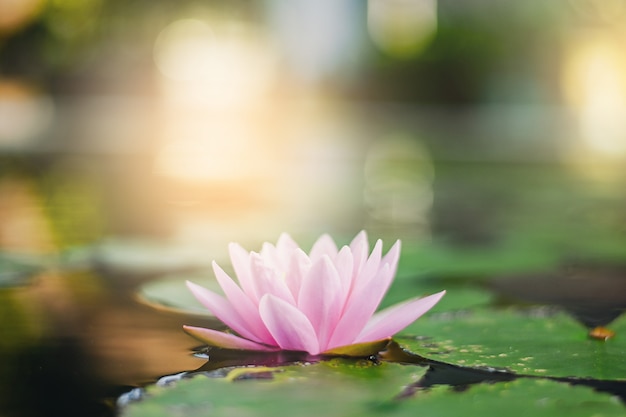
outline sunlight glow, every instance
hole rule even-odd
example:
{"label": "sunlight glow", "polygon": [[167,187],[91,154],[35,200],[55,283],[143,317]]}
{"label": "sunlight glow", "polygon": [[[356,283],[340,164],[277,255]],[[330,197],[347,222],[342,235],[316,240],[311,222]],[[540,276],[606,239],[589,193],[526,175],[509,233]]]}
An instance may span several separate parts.
{"label": "sunlight glow", "polygon": [[161,31],[154,45],[154,61],[161,75],[161,116],[158,124],[161,143],[155,162],[155,170],[166,177],[190,182],[232,181],[244,179],[254,175],[263,150],[272,147],[262,143],[259,131],[264,128],[257,115],[263,113],[268,105],[268,94],[274,84],[275,72],[274,55],[261,36],[250,27],[233,21],[209,23],[194,19],[184,19],[173,22]]}
{"label": "sunlight glow", "polygon": [[261,169],[258,165],[259,161],[263,161],[265,152],[256,138],[251,127],[244,123],[238,124],[233,120],[221,123],[215,120],[205,124],[190,121],[187,125],[175,123],[169,127],[169,132],[165,132],[168,137],[177,139],[167,141],[158,154],[156,162],[158,173],[169,177],[193,182],[245,180],[252,173]]}
{"label": "sunlight glow", "polygon": [[578,113],[582,139],[588,148],[602,154],[612,156],[622,156],[626,154],[626,60],[619,45],[613,40],[600,38],[578,44],[567,63],[564,76],[565,90],[568,100],[576,109]]}
{"label": "sunlight glow", "polygon": [[192,19],[183,19],[172,23],[162,30],[155,42],[154,51],[154,59],[157,67],[163,76],[163,87],[171,97],[186,101],[193,101],[219,108],[239,107],[249,105],[263,96],[272,85],[274,74],[274,57],[261,38],[249,28],[237,23],[224,24],[213,27],[203,21]]}
{"label": "sunlight glow", "polygon": [[622,25],[624,17],[626,14],[626,3],[622,0],[569,0],[569,3],[577,14],[586,19],[600,20],[610,24]]}

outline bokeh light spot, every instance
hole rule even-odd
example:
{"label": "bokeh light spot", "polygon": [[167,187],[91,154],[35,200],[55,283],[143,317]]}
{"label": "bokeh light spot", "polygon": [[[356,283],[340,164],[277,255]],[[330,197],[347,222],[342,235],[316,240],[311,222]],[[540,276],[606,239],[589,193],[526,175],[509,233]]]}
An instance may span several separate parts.
{"label": "bokeh light spot", "polygon": [[437,29],[437,0],[368,0],[368,31],[373,42],[384,52],[396,58],[410,58],[419,54],[433,37]]}

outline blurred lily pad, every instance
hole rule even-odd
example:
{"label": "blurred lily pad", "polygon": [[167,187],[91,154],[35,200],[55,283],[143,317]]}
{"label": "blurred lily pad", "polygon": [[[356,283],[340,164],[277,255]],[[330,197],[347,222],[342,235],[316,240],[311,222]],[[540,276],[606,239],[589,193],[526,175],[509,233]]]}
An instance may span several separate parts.
{"label": "blurred lily pad", "polygon": [[0,287],[7,287],[23,285],[27,284],[30,279],[42,268],[42,262],[40,259],[14,255],[4,253],[0,253]]}
{"label": "blurred lily pad", "polygon": [[184,283],[188,280],[211,290],[219,294],[224,294],[216,279],[212,279],[212,272],[208,271],[204,274],[199,273],[195,274],[170,276],[143,284],[139,289],[137,295],[140,301],[156,308],[169,310],[181,313],[201,315],[212,315],[193,295]]}
{"label": "blurred lily pad", "polygon": [[103,269],[117,273],[134,274],[147,274],[172,273],[178,271],[209,267],[212,259],[211,254],[216,255],[205,247],[201,247],[137,239],[110,239],[93,248],[92,257],[93,262]]}
{"label": "blurred lily pad", "polygon": [[523,312],[515,310],[490,310],[485,309],[461,314],[447,313],[427,316],[415,322],[394,338],[401,345],[413,352],[425,357],[462,366],[500,368],[521,374],[543,376],[592,378],[608,380],[626,380],[626,339],[621,335],[626,335],[626,316],[616,320],[611,327],[618,335],[607,342],[588,339],[587,329],[565,313],[544,309],[533,309]]}

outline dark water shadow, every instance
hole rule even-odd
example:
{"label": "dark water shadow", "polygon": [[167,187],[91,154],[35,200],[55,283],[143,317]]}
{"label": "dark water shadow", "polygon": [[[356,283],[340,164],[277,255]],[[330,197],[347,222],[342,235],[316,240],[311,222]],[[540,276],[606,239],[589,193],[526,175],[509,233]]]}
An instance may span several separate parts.
{"label": "dark water shadow", "polygon": [[608,325],[623,313],[626,309],[626,263],[615,262],[611,263],[583,260],[565,262],[556,271],[542,271],[517,275],[513,274],[495,278],[489,285],[490,289],[500,296],[500,302],[522,302],[555,305],[562,308],[583,325],[589,329]]}
{"label": "dark water shadow", "polygon": [[115,415],[115,409],[105,400],[116,394],[96,373],[90,363],[90,359],[78,341],[71,338],[64,338],[45,345],[24,346],[19,352],[4,356],[1,375],[3,391],[0,397],[0,407],[2,416],[38,417],[43,416],[60,416],[69,417],[78,416],[109,417]]}

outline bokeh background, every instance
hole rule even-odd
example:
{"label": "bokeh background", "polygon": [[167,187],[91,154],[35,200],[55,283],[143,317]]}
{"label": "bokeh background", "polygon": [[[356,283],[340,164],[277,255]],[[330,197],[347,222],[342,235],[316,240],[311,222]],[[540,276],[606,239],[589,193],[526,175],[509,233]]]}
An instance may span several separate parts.
{"label": "bokeh background", "polygon": [[[624,54],[626,6],[621,0],[503,1],[372,0],[368,1],[205,1],[3,0],[0,4],[0,147],[3,168],[23,164],[38,165],[55,189],[38,198],[23,184],[3,182],[4,193],[20,194],[22,199],[51,198],[53,210],[62,211],[20,222],[0,235],[3,247],[39,246],[88,242],[101,235],[154,236],[183,241],[264,238],[283,231],[352,230],[361,226],[396,225],[429,239],[434,175],[432,160],[608,165],[620,163],[626,153],[626,59]],[[47,237],[39,220],[53,229]],[[42,242],[20,242],[31,237]]]}
{"label": "bokeh background", "polygon": [[[2,391],[13,390],[0,404],[36,414],[95,415],[92,398],[111,397],[125,387],[198,366],[186,353],[194,343],[179,328],[190,320],[139,305],[134,294],[142,284],[167,272],[207,267],[213,259],[225,261],[227,242],[238,241],[251,250],[285,231],[306,245],[326,231],[345,243],[362,228],[389,243],[401,237],[412,271],[432,270],[457,276],[487,276],[503,270],[523,271],[572,259],[626,259],[626,3],[622,0],[339,0],[174,0],[0,0],[0,287],[1,354],[8,365],[0,371]],[[624,308],[622,272],[605,286],[590,285],[582,292]],[[544,288],[541,302],[581,297],[565,280]],[[47,395],[41,403],[29,401],[36,388]],[[593,267],[584,280],[597,283]],[[512,293],[523,295],[524,284]]]}

